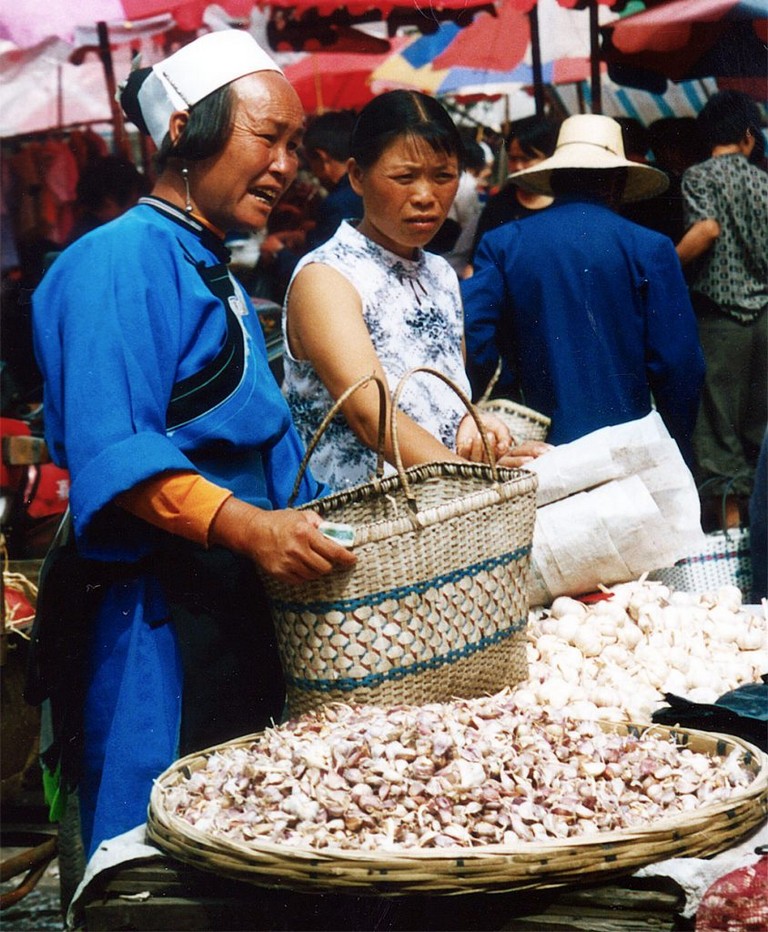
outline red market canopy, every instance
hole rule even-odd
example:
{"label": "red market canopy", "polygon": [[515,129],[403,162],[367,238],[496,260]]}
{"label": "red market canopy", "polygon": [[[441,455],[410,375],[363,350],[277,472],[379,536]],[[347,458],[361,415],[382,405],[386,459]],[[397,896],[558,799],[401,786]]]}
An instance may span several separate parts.
{"label": "red market canopy", "polygon": [[602,57],[608,63],[609,73],[616,82],[662,93],[668,80],[675,82],[708,77],[741,82],[760,99],[768,100],[768,82],[766,78],[766,46],[768,42],[768,4],[763,0],[670,0],[602,27]]}
{"label": "red market canopy", "polygon": [[[179,30],[193,32],[202,26],[206,9],[211,5],[210,0],[56,0],[43,6],[35,0],[3,0],[0,16],[0,39],[5,39],[22,48],[32,47],[49,38],[60,38],[73,45],[87,44],[97,22],[106,22],[112,42],[127,41],[141,29],[141,21],[164,15],[171,18]],[[233,17],[247,18],[254,5],[253,0],[218,0],[217,4]]]}

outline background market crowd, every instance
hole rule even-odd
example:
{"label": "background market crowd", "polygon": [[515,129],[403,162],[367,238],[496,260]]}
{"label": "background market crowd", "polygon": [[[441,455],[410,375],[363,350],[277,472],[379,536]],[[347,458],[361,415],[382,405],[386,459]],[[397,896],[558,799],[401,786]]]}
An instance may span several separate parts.
{"label": "background market crowd", "polygon": [[[695,458],[688,455],[701,490],[704,529],[749,523],[749,503],[757,457],[765,427],[766,264],[764,119],[757,105],[745,95],[730,91],[718,94],[697,118],[665,117],[645,127],[632,118],[619,118],[626,160],[664,171],[669,186],[649,197],[620,203],[615,210],[623,218],[670,237],[677,247],[696,312],[708,373],[695,435]],[[55,135],[21,144],[4,165],[4,260],[2,283],[2,411],[7,417],[39,410],[41,378],[31,345],[30,294],[41,278],[46,259],[90,229],[121,214],[152,184],[128,159],[108,154],[104,140],[92,131],[74,131],[65,138]],[[350,187],[346,169],[349,141],[357,113],[341,110],[309,118],[298,176],[271,213],[265,229],[256,235],[261,256],[251,267],[237,267],[238,276],[251,296],[281,305],[298,260],[331,238],[342,219],[357,220],[362,214],[362,200]],[[461,279],[470,278],[481,237],[502,224],[526,219],[553,205],[552,194],[530,189],[513,176],[553,155],[561,122],[553,117],[530,116],[510,123],[503,139],[495,137],[495,152],[482,139],[494,139],[491,131],[461,129],[467,154],[459,191],[446,221],[425,249],[445,255]],[[489,379],[487,364],[471,352],[468,364],[476,399],[483,393],[535,403],[511,367],[509,351],[498,353],[498,368]],[[728,178],[741,177],[738,190],[713,182],[728,165]],[[717,224],[718,235],[706,229],[709,220]],[[507,173],[499,185],[490,179]]]}

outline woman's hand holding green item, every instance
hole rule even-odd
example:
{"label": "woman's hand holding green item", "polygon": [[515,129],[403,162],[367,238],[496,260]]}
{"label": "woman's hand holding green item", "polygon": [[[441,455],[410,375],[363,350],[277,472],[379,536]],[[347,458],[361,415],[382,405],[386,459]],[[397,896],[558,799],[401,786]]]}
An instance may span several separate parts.
{"label": "woman's hand holding green item", "polygon": [[318,529],[323,519],[316,512],[288,509],[271,511],[263,510],[232,497],[223,503],[211,525],[209,539],[210,545],[221,545],[250,558],[266,572],[289,584],[297,584],[318,578],[336,569],[350,568],[357,560],[352,552],[324,536]]}

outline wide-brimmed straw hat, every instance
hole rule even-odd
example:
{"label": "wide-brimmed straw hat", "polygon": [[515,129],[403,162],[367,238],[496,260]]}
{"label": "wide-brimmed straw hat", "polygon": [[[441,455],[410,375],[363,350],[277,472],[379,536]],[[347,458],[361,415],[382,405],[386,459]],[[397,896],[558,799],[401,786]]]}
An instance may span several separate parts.
{"label": "wide-brimmed straw hat", "polygon": [[653,167],[626,159],[623,144],[621,126],[616,120],[601,114],[571,115],[561,125],[555,151],[551,157],[531,167],[512,174],[509,178],[522,187],[533,192],[552,196],[551,178],[552,172],[567,169],[627,169],[627,180],[622,199],[625,202],[649,198],[666,190],[670,181],[665,173]]}

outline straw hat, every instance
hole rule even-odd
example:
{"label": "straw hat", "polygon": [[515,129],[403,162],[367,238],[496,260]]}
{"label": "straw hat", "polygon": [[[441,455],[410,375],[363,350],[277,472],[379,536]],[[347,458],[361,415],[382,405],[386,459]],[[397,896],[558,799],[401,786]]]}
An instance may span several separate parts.
{"label": "straw hat", "polygon": [[138,104],[148,132],[159,148],[164,138],[173,112],[188,109],[216,90],[245,75],[261,71],[275,71],[282,74],[282,68],[263,50],[249,33],[235,29],[227,29],[206,34],[183,47],[141,75],[141,85],[137,93]]}
{"label": "straw hat", "polygon": [[514,173],[509,177],[522,187],[535,192],[552,196],[550,177],[553,171],[565,169],[626,169],[628,174],[626,186],[622,198],[623,202],[645,199],[663,192],[668,187],[669,179],[665,173],[650,166],[626,160],[620,123],[607,116],[589,114],[569,116],[561,125],[555,151],[551,157],[529,168]]}

